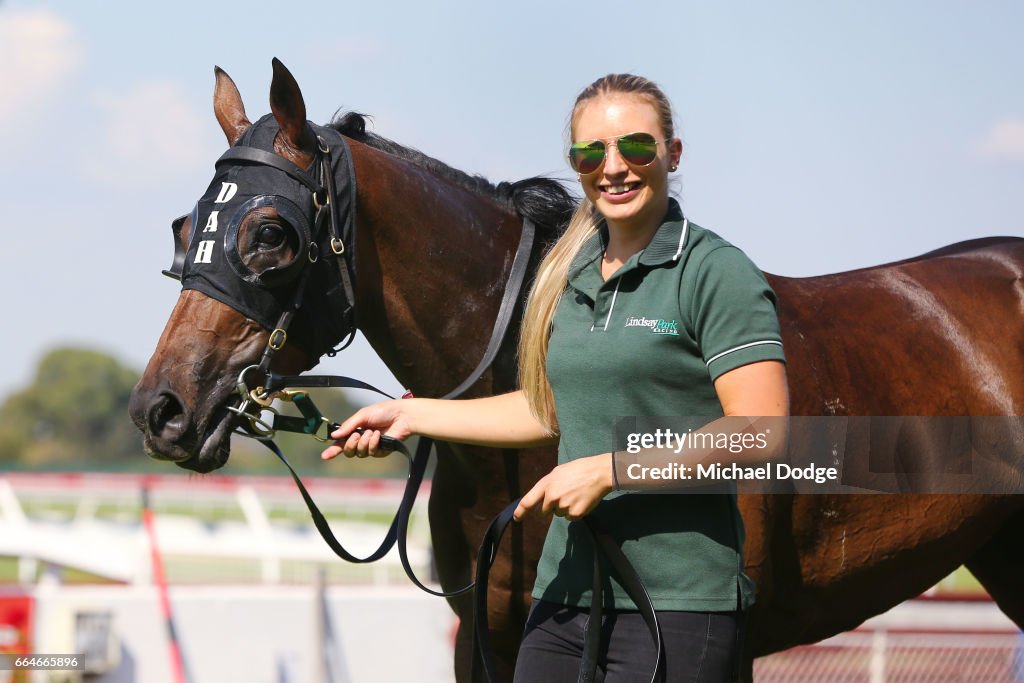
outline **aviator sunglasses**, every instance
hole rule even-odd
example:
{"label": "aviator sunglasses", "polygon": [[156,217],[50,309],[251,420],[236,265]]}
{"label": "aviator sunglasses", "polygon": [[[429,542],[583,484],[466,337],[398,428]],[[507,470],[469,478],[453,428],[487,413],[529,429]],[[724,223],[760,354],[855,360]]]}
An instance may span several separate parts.
{"label": "aviator sunglasses", "polygon": [[614,145],[625,162],[633,166],[645,166],[650,164],[656,159],[658,141],[651,133],[637,132],[603,140],[587,140],[574,143],[569,147],[568,156],[570,164],[575,171],[584,175],[594,173],[604,162],[608,146]]}

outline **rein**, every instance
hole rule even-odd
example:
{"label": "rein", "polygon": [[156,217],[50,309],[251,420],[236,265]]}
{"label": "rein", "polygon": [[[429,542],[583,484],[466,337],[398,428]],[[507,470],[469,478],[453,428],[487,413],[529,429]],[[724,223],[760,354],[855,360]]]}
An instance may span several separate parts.
{"label": "rein", "polygon": [[[434,443],[433,439],[421,436],[414,457],[402,442],[391,437],[382,436],[381,444],[384,450],[402,452],[411,462],[402,500],[383,541],[376,551],[364,558],[355,557],[340,544],[287,459],[271,439],[275,431],[290,431],[308,434],[321,441],[330,441],[329,434],[339,426],[323,417],[305,392],[288,390],[298,388],[355,388],[369,390],[389,398],[395,398],[368,383],[348,377],[332,375],[280,375],[269,372],[264,386],[250,390],[244,380],[246,374],[257,365],[242,370],[239,380],[239,393],[245,395],[242,406],[234,410],[249,419],[258,432],[253,434],[242,433],[262,441],[287,467],[301,494],[320,534],[334,553],[348,562],[363,563],[379,560],[397,543],[401,563],[408,577],[418,588],[438,597],[453,597],[473,590],[475,581],[453,591],[436,591],[424,585],[415,574],[407,555],[407,533],[409,517],[423,479]],[[504,339],[524,283],[535,234],[534,224],[528,219],[523,221],[523,229],[492,333],[483,356],[474,370],[457,387],[440,398],[455,399],[476,383],[493,362]],[[294,402],[303,414],[303,418],[280,416],[273,410],[275,423],[272,428],[257,417],[245,412],[244,401],[252,400],[263,406],[275,397]],[[272,332],[263,359],[271,358],[276,350],[271,346],[274,336]],[[326,437],[317,436],[321,425],[327,425]]]}
{"label": "rein", "polygon": [[[401,502],[380,546],[365,558],[354,555],[343,547],[286,457],[272,439],[278,430],[307,434],[322,442],[331,442],[330,433],[340,426],[324,417],[305,390],[309,388],[359,388],[394,398],[370,384],[348,377],[332,375],[279,375],[270,370],[274,355],[286,345],[289,327],[301,308],[311,273],[320,256],[321,244],[329,244],[340,285],[328,292],[328,299],[342,311],[342,341],[336,349],[329,342],[326,353],[333,355],[349,345],[355,333],[354,263],[349,259],[354,250],[355,176],[350,154],[343,136],[338,135],[338,148],[348,173],[346,221],[342,224],[339,214],[331,146],[317,133],[316,177],[275,153],[247,145],[232,147],[219,158],[217,166],[232,164],[272,167],[311,191],[314,216],[307,261],[298,276],[294,297],[282,310],[269,336],[259,363],[241,370],[237,383],[240,405],[227,408],[245,422],[235,433],[259,440],[285,465],[295,483],[323,540],[339,558],[352,563],[369,563],[380,559],[397,544],[400,561],[408,577],[418,588],[434,596],[450,598],[475,590],[473,672],[481,666],[489,682],[497,679],[487,620],[487,591],[489,571],[497,555],[498,546],[519,501],[513,501],[493,519],[479,550],[475,580],[453,591],[437,591],[421,583],[408,560],[407,539],[410,516],[434,446],[434,439],[421,436],[414,456],[400,440],[382,435],[381,449],[403,453],[411,462]],[[658,654],[651,683],[660,677],[663,667],[660,631],[653,604],[637,574],[615,542],[593,519],[582,519],[594,544],[593,589],[578,683],[592,683],[596,675],[604,591],[607,578],[599,556],[604,554],[631,599],[639,608],[655,642]],[[440,398],[455,399],[477,382],[493,362],[506,335],[524,283],[535,236],[535,225],[524,217],[521,235],[490,339],[477,366],[459,385]],[[182,218],[172,224],[176,248],[174,260],[165,274],[188,284],[187,252],[179,234]],[[274,399],[294,403],[302,417],[282,415],[272,406]],[[275,416],[271,425],[261,417],[265,411]],[[250,385],[253,372],[261,379]],[[196,231],[196,213],[191,226]]]}

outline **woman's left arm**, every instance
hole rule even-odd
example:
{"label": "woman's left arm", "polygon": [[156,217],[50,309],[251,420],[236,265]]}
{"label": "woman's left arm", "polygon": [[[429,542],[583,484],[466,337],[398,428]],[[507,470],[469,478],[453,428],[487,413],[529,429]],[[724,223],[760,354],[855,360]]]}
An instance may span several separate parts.
{"label": "woman's left arm", "polygon": [[721,375],[714,383],[716,393],[726,416],[748,416],[781,417],[789,415],[789,394],[785,366],[782,362],[773,360],[756,362],[736,368]]}
{"label": "woman's left arm", "polygon": [[[598,455],[576,459],[558,466],[540,480],[522,499],[514,514],[515,520],[520,520],[527,510],[534,508],[544,514],[555,514],[573,520],[580,519],[592,510],[602,498],[615,488],[615,464],[612,452]],[[724,373],[713,384],[726,417],[712,422],[700,430],[712,432],[736,430],[736,422],[729,417],[771,418],[789,416],[789,395],[785,367],[782,362],[773,360],[751,363]],[[635,460],[645,461],[649,464],[679,462],[682,456],[669,449],[646,449],[634,456]],[[717,454],[710,450],[706,452],[686,452],[687,460],[706,463]],[[758,453],[759,458],[768,460],[777,454],[775,447]],[[777,438],[771,441],[772,445],[785,443],[785,436],[776,430]],[[757,422],[744,422],[744,426],[756,426]],[[677,488],[681,482],[676,481],[671,484]]]}

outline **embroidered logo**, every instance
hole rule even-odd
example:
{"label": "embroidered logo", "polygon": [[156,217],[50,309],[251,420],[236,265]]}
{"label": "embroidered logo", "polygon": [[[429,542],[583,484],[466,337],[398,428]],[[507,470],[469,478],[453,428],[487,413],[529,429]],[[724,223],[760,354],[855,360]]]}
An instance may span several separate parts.
{"label": "embroidered logo", "polygon": [[676,320],[650,319],[643,317],[628,317],[624,326],[627,328],[633,327],[648,328],[653,334],[674,335],[678,336],[678,324]]}

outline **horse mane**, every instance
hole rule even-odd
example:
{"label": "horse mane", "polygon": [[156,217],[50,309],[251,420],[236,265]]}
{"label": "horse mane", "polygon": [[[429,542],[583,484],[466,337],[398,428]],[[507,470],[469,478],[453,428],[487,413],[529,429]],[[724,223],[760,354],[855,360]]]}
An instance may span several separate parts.
{"label": "horse mane", "polygon": [[536,176],[516,181],[503,181],[495,185],[481,175],[472,175],[452,167],[415,149],[403,146],[391,140],[366,130],[366,115],[358,112],[347,112],[336,116],[328,125],[341,134],[373,148],[396,156],[462,188],[498,202],[522,217],[528,218],[550,235],[557,235],[563,231],[578,203],[559,181],[548,177]]}

